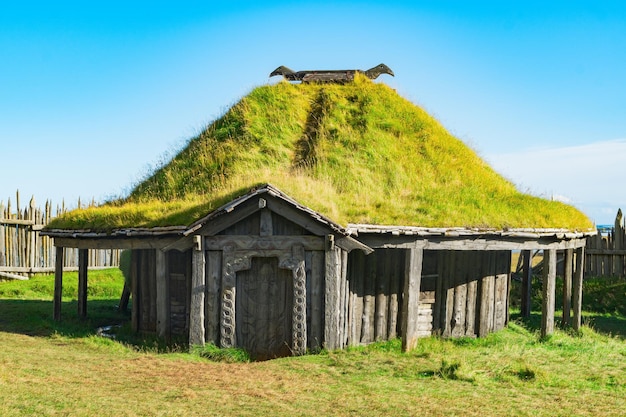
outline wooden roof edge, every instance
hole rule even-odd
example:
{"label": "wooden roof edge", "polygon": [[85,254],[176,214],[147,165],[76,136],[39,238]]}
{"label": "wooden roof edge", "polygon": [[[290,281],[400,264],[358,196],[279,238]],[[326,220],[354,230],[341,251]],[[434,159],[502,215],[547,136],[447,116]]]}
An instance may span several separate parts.
{"label": "wooden roof edge", "polygon": [[257,196],[266,194],[284,201],[290,204],[296,209],[305,213],[318,222],[326,225],[334,232],[345,236],[349,236],[348,231],[340,225],[321,214],[297,202],[296,200],[284,193],[272,184],[267,183],[252,189],[248,192],[234,199],[213,211],[207,215],[191,224],[184,233],[185,236],[192,234],[199,229],[205,224],[211,220],[221,215],[232,212],[236,207]]}
{"label": "wooden roof edge", "polygon": [[188,228],[185,226],[159,226],[157,227],[151,227],[125,228],[115,229],[106,232],[88,229],[45,229],[41,231],[41,236],[71,238],[104,238],[127,237],[151,237],[167,235],[180,235]]}
{"label": "wooden roof edge", "polygon": [[569,229],[559,228],[513,228],[507,229],[485,228],[449,227],[430,227],[408,226],[398,226],[363,224],[348,224],[346,230],[353,236],[357,236],[360,234],[381,234],[427,236],[439,236],[454,237],[488,235],[505,237],[536,238],[554,236],[560,239],[572,239],[583,238],[596,235],[598,233],[596,229],[591,229],[584,231],[574,231]]}

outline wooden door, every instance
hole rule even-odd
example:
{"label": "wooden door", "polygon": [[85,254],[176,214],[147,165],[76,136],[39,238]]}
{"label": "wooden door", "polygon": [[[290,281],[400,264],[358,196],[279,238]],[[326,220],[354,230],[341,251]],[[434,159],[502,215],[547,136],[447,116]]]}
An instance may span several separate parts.
{"label": "wooden door", "polygon": [[243,348],[256,360],[264,360],[291,355],[292,335],[293,291],[292,270],[280,268],[278,257],[253,257],[249,269],[238,271],[236,279],[236,338],[238,346]]}

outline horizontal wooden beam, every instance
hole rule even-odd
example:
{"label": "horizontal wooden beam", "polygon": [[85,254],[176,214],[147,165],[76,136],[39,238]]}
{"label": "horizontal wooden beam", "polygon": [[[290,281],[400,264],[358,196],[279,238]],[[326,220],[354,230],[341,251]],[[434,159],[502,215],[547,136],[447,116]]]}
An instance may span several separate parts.
{"label": "horizontal wooden beam", "polygon": [[268,250],[272,249],[289,250],[295,245],[301,246],[306,250],[312,250],[323,251],[325,248],[325,242],[324,237],[306,235],[298,236],[264,236],[266,237],[225,235],[223,236],[211,236],[205,237],[205,250],[221,250],[226,246],[233,246],[235,250]]}
{"label": "horizontal wooden beam", "polygon": [[368,235],[360,234],[358,238],[360,241],[372,248],[401,248],[408,249],[418,247],[427,250],[538,250],[543,249],[547,250],[552,249],[558,250],[563,249],[575,249],[585,246],[586,242],[585,238],[566,240],[559,240],[545,238],[531,239],[504,237],[483,237],[469,236],[455,237],[433,236],[412,236],[402,235],[398,236],[380,235]]}
{"label": "horizontal wooden beam", "polygon": [[161,238],[157,237],[145,238],[92,238],[94,239],[82,238],[55,237],[54,242],[55,246],[60,247],[76,248],[81,249],[161,249],[174,243],[180,239],[176,237]]}

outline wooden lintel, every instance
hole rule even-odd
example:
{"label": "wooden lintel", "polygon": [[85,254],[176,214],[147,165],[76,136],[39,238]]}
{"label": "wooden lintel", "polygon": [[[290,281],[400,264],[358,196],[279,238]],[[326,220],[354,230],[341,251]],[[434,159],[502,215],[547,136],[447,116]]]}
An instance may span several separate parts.
{"label": "wooden lintel", "polygon": [[181,238],[175,238],[171,237],[165,238],[161,237],[147,238],[137,238],[133,237],[125,238],[92,238],[94,239],[84,238],[55,237],[54,242],[55,246],[83,249],[161,249],[177,242]]}
{"label": "wooden lintel", "polygon": [[325,247],[324,237],[313,236],[309,235],[295,236],[269,236],[259,237],[240,235],[242,236],[228,235],[221,235],[219,236],[208,236],[204,238],[205,246],[205,250],[221,250],[226,246],[231,246],[236,250],[271,250],[275,249],[282,250],[290,250],[295,245],[299,245],[308,251],[323,251]]}

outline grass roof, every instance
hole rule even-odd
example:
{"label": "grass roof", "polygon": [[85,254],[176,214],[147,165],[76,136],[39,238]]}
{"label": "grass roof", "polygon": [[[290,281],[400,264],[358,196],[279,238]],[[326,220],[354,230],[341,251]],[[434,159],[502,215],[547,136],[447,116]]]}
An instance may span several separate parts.
{"label": "grass roof", "polygon": [[438,122],[419,107],[401,97],[388,86],[358,76],[354,82],[345,85],[293,84],[285,82],[256,88],[196,137],[170,161],[137,185],[126,198],[106,203],[98,207],[76,210],[54,220],[47,228],[107,230],[123,227],[143,227],[187,225],[233,198],[260,184],[270,183],[303,204],[341,224],[356,223],[431,227],[514,228],[563,228],[571,230],[588,230],[594,225],[583,213],[571,206],[521,193],[512,183],[497,173],[470,148],[443,128]]}

